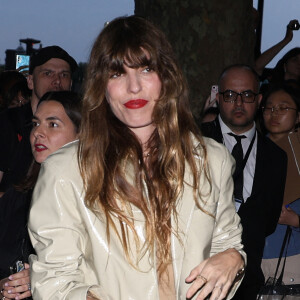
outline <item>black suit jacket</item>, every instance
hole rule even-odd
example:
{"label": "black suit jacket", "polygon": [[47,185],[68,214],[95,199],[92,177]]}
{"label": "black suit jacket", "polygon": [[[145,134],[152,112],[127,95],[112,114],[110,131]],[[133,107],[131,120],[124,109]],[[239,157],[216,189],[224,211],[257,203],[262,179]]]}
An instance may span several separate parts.
{"label": "black suit jacket", "polygon": [[[252,190],[250,197],[241,206],[238,212],[243,228],[242,239],[248,262],[247,265],[245,277],[234,299],[244,300],[249,299],[256,299],[256,295],[261,285],[264,284],[264,277],[260,266],[266,237],[274,232],[280,215],[285,185],[287,165],[287,156],[285,152],[269,139],[263,136],[258,132],[256,164]],[[215,121],[201,124],[202,135],[212,138],[218,142],[223,144],[223,138],[218,118]]]}

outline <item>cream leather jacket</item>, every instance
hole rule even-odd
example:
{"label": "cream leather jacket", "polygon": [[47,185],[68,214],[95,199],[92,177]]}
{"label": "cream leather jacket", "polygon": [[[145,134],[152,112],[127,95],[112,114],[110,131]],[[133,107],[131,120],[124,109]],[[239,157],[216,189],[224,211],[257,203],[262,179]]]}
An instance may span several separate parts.
{"label": "cream leather jacket", "polygon": [[[105,217],[97,216],[84,206],[84,195],[82,181],[79,173],[76,154],[77,148],[77,141],[66,145],[55,153],[49,156],[42,165],[38,181],[34,190],[29,223],[30,236],[37,255],[31,256],[32,276],[32,290],[34,299],[68,299],[85,300],[88,289],[101,300],[159,300],[155,262],[151,263],[148,253],[140,259],[139,270],[135,269],[127,262],[118,239],[111,229],[110,243],[107,242]],[[197,266],[200,262],[214,254],[230,248],[235,248],[245,257],[242,250],[241,237],[242,228],[233,203],[233,184],[231,176],[233,167],[233,160],[226,148],[210,139],[206,139],[207,149],[212,185],[211,193],[200,202],[204,209],[215,216],[214,218],[198,209],[193,198],[193,192],[189,185],[185,184],[183,193],[177,205],[179,233],[182,243],[173,235],[171,244],[176,294],[176,299],[186,300],[186,293],[190,285],[185,283],[185,279],[193,268]],[[142,242],[144,238],[143,225],[143,217],[139,209],[133,209],[136,222],[136,228]],[[202,175],[201,184],[201,191],[209,192],[209,185]],[[190,172],[186,167],[185,182],[191,182]],[[232,289],[228,298],[232,297],[238,285],[237,283]],[[202,164],[201,151],[199,147],[197,158]]]}

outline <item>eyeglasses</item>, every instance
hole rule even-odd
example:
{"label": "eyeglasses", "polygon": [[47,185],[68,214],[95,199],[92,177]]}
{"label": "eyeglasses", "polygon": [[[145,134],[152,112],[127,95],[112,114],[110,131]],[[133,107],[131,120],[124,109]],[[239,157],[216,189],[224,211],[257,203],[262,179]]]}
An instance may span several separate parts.
{"label": "eyeglasses", "polygon": [[227,90],[223,92],[218,92],[223,96],[223,100],[226,102],[233,103],[237,101],[237,97],[240,96],[243,103],[254,103],[256,96],[259,95],[250,90],[239,93],[236,92],[231,90]]}
{"label": "eyeglasses", "polygon": [[297,109],[296,108],[288,107],[287,106],[282,104],[283,105],[278,105],[271,107],[262,107],[263,113],[265,115],[271,115],[271,114],[276,112],[278,115],[282,115],[286,114],[289,110],[293,110],[297,111]]}

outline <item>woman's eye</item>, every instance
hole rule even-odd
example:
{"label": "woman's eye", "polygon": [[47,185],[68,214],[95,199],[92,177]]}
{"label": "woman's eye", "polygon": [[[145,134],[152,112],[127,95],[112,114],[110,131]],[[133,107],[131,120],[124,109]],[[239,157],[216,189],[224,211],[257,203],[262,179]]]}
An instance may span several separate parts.
{"label": "woman's eye", "polygon": [[110,76],[110,78],[117,78],[121,76],[122,74],[118,72],[114,73],[113,72]]}
{"label": "woman's eye", "polygon": [[147,68],[143,68],[142,72],[147,73],[151,72],[154,70],[149,67],[145,67]]}
{"label": "woman's eye", "polygon": [[50,127],[58,127],[58,124],[53,122],[50,122]]}
{"label": "woman's eye", "polygon": [[38,126],[38,122],[34,121],[32,121],[32,127],[37,127]]}

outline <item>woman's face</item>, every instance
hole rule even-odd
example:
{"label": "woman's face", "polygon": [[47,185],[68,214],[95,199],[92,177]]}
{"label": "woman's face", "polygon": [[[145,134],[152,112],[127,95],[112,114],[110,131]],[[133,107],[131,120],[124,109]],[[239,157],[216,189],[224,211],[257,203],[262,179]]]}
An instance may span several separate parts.
{"label": "woman's face", "polygon": [[300,54],[297,55],[289,59],[285,64],[285,80],[292,79],[299,80],[300,78]]}
{"label": "woman's face", "polygon": [[[265,126],[268,131],[271,135],[283,135],[287,134],[294,129],[295,125],[297,121],[298,115],[297,111],[295,110],[297,108],[295,103],[291,96],[287,93],[281,90],[271,94],[267,99],[265,107],[268,108],[276,108],[269,114],[263,114]],[[287,107],[295,109],[282,110],[280,115],[280,109],[275,109],[280,107],[283,108]]]}
{"label": "woman's face", "polygon": [[33,117],[33,128],[31,132],[30,137],[31,147],[34,158],[38,163],[42,163],[49,155],[57,150],[64,145],[70,142],[75,140],[77,137],[76,127],[75,126],[66,113],[63,105],[58,102],[54,100],[49,100],[41,103],[38,107]]}
{"label": "woman's face", "polygon": [[108,81],[106,93],[106,98],[110,106],[112,111],[118,119],[126,125],[142,140],[146,138],[146,136],[150,136],[154,129],[152,122],[152,112],[157,99],[159,98],[161,90],[161,82],[157,73],[147,67],[141,67],[136,69],[127,67],[125,64],[123,74],[116,73],[111,75]]}

